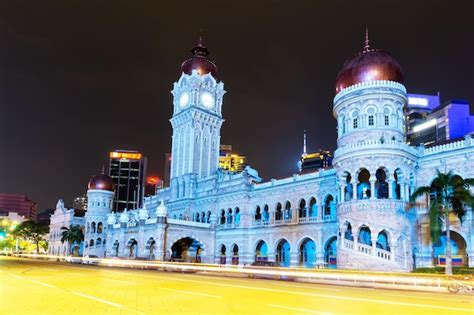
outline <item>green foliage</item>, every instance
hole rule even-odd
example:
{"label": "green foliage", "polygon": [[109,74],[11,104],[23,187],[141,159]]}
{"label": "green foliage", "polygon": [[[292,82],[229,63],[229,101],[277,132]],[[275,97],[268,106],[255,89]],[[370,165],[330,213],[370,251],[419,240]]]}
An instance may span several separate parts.
{"label": "green foliage", "polygon": [[80,226],[78,225],[72,225],[68,228],[66,227],[62,227],[61,230],[63,230],[61,237],[61,241],[62,243],[67,242],[69,243],[71,247],[75,244],[80,244],[84,239],[84,235],[82,230]]}
{"label": "green foliage", "polygon": [[434,242],[438,241],[442,230],[442,223],[447,221],[448,215],[451,211],[462,221],[466,213],[466,206],[474,207],[474,197],[470,191],[470,186],[474,184],[474,179],[463,179],[458,176],[455,176],[452,172],[446,173],[441,173],[438,169],[437,175],[431,186],[426,186],[420,187],[411,195],[411,201],[415,201],[417,198],[426,194],[430,194],[434,197],[430,204],[429,212],[430,222],[430,233]]}
{"label": "green foliage", "polygon": [[39,252],[39,242],[44,241],[44,237],[48,232],[50,228],[46,225],[42,224],[32,221],[28,220],[23,222],[17,226],[13,233],[16,236],[34,242],[36,246],[36,251]]}

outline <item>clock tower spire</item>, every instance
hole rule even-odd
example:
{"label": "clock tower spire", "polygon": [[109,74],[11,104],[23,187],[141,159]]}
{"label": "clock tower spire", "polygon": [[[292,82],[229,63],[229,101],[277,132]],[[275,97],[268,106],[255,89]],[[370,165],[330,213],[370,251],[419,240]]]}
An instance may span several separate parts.
{"label": "clock tower spire", "polygon": [[224,120],[222,116],[222,102],[225,92],[223,83],[217,81],[217,67],[209,58],[209,52],[200,36],[198,43],[191,50],[192,56],[181,64],[182,74],[178,81],[174,83],[172,92],[173,98],[173,115],[170,120],[173,129],[172,142],[171,183],[175,198],[184,198],[193,196],[193,180],[215,174],[218,166],[220,139],[220,130]]}

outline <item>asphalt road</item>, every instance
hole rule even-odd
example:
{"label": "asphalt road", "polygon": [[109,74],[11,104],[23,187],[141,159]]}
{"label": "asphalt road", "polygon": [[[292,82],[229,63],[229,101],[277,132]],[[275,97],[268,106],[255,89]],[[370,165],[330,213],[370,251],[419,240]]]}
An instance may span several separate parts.
{"label": "asphalt road", "polygon": [[110,268],[31,260],[0,256],[0,314],[191,314],[364,314],[474,314],[474,296],[463,295],[356,288],[256,279],[221,277],[193,274],[168,273],[149,270],[115,269]]}

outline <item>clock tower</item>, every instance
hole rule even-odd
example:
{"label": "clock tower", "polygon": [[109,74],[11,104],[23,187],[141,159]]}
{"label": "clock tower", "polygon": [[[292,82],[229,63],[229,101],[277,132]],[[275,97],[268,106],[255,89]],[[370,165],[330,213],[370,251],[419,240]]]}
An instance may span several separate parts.
{"label": "clock tower", "polygon": [[191,50],[192,56],[182,63],[182,74],[179,80],[175,82],[172,90],[173,100],[173,116],[170,120],[173,129],[172,142],[171,181],[175,198],[182,198],[191,197],[193,193],[192,189],[194,180],[214,174],[217,170],[218,166],[220,139],[220,130],[223,122],[222,113],[222,102],[225,92],[223,83],[217,81],[217,66],[208,58],[209,52],[200,38],[196,46]]}

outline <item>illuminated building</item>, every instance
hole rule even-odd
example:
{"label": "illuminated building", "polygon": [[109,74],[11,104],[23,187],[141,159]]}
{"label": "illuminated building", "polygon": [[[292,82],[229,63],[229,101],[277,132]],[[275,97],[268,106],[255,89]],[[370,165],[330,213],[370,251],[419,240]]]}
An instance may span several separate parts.
{"label": "illuminated building", "polygon": [[[474,178],[474,139],[469,135],[456,142],[429,147],[408,145],[405,140],[406,120],[403,111],[408,99],[401,66],[390,53],[370,47],[367,36],[363,49],[345,62],[337,76],[333,103],[326,106],[337,122],[337,147],[333,156],[332,167],[279,179],[262,180],[255,169],[247,165],[241,173],[226,172],[219,168],[219,154],[225,90],[223,82],[219,81],[217,67],[209,58],[209,52],[201,39],[191,51],[192,56],[182,64],[178,79],[173,86],[173,111],[171,119],[172,143],[170,186],[145,199],[143,206],[131,211],[113,212],[114,180],[103,174],[93,176],[88,185],[88,210],[86,214],[84,254],[121,258],[245,265],[264,260],[275,261],[282,266],[314,268],[320,266],[347,269],[397,271],[409,271],[415,267],[432,267],[442,259],[446,237],[442,235],[439,242],[433,242],[430,236],[427,203],[423,200],[414,208],[409,197],[417,187],[430,185],[439,171],[451,171],[464,178]],[[451,238],[453,253],[464,265],[474,266],[474,218],[471,208],[464,220],[452,220]],[[243,122],[228,120],[234,128],[240,128]],[[276,125],[284,122],[271,122]]]}
{"label": "illuminated building", "polygon": [[299,165],[300,165],[300,172],[317,171],[315,170],[330,168],[332,165],[332,155],[330,151],[322,150],[317,151],[319,152],[310,153],[305,155],[301,157]]}
{"label": "illuminated building", "polygon": [[85,195],[82,196],[74,198],[73,203],[73,207],[74,209],[87,210],[87,196]]}
{"label": "illuminated building", "polygon": [[232,153],[232,145],[220,145],[219,167],[220,169],[236,173],[242,172],[246,165],[246,157],[238,154]]}
{"label": "illuminated building", "polygon": [[37,204],[24,195],[0,193],[0,216],[8,216],[8,213],[11,212],[17,213],[19,215],[24,217],[29,220],[36,220],[37,210]]}
{"label": "illuminated building", "polygon": [[157,189],[162,189],[163,187],[163,180],[162,180],[157,177],[149,176],[146,178],[145,193],[145,197],[148,197],[153,195],[156,193]]}
{"label": "illuminated building", "polygon": [[140,153],[136,151],[122,150],[117,150],[110,153],[109,176],[112,178],[116,185],[114,204],[113,210],[118,211],[122,211],[125,209],[135,209],[141,207],[144,195],[145,181],[147,162],[146,158]]}
{"label": "illuminated building", "polygon": [[408,103],[406,113],[407,124],[406,137],[408,144],[415,145],[423,144],[427,146],[438,144],[461,138],[467,134],[474,132],[474,116],[470,115],[469,105],[466,101],[460,100],[451,100],[442,104],[439,95],[408,94]]}

